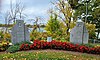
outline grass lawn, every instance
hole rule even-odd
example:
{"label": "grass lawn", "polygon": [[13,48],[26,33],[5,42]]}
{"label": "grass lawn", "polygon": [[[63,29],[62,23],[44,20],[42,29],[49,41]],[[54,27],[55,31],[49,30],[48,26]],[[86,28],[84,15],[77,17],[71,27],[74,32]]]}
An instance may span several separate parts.
{"label": "grass lawn", "polygon": [[83,53],[73,52],[69,51],[55,50],[32,50],[28,51],[24,51],[13,53],[0,53],[0,60],[100,60],[100,55],[95,55]]}

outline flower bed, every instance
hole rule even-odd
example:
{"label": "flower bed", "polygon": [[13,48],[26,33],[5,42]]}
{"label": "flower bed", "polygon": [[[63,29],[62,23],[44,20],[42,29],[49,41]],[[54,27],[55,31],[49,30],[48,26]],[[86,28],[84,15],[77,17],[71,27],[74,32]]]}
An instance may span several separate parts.
{"label": "flower bed", "polygon": [[30,45],[28,44],[23,44],[20,46],[20,50],[29,50],[42,49],[53,49],[64,50],[73,51],[85,53],[96,54],[100,54],[100,47],[89,47],[82,45],[74,44],[66,42],[56,41],[54,40],[50,42],[42,41],[38,40],[34,40],[34,43]]}

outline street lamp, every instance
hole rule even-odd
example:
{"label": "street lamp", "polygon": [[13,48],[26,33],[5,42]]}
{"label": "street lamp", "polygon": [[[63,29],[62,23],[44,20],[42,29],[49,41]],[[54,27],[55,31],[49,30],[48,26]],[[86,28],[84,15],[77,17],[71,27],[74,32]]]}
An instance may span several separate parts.
{"label": "street lamp", "polygon": [[88,4],[90,0],[87,0],[85,1],[86,5],[86,11],[85,22],[86,24],[88,12]]}

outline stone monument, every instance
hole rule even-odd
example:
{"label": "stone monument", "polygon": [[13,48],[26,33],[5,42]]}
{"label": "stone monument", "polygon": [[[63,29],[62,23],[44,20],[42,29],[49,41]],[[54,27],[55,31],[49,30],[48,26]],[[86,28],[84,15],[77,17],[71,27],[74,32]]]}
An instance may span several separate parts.
{"label": "stone monument", "polygon": [[20,43],[21,42],[26,41],[30,41],[30,36],[27,26],[26,27],[23,20],[16,20],[16,23],[13,27],[11,31],[11,36],[12,44]]}
{"label": "stone monument", "polygon": [[76,21],[76,26],[71,30],[70,35],[70,42],[74,43],[77,44],[75,43],[82,44],[87,44],[88,42],[88,36],[89,38],[88,30],[87,30],[85,25],[83,21],[82,20],[78,18],[77,23]]}

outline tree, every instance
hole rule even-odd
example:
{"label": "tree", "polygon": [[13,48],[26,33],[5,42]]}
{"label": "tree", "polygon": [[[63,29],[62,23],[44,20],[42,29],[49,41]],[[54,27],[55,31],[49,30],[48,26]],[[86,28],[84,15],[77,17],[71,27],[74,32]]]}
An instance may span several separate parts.
{"label": "tree", "polygon": [[97,25],[93,24],[88,24],[87,22],[86,26],[88,30],[89,35],[89,39],[95,39],[96,38],[96,34],[95,31],[96,27],[95,26]]}
{"label": "tree", "polygon": [[24,9],[25,11],[25,6],[20,2],[16,2],[16,4],[14,5],[12,4],[12,0],[10,0],[10,10],[5,14],[8,14],[7,18],[8,16],[7,21],[8,19],[8,25],[12,20],[14,24],[15,23],[17,19],[22,19],[23,16],[25,16],[25,14],[23,14]]}
{"label": "tree", "polygon": [[45,28],[48,33],[51,34],[57,33],[61,31],[59,30],[60,28],[60,23],[57,18],[57,15],[56,14],[52,15],[51,13],[50,19],[47,24]]}
{"label": "tree", "polygon": [[63,21],[67,28],[66,30],[67,34],[68,34],[70,27],[71,20],[73,11],[71,7],[67,1],[65,0],[57,0],[57,1],[52,4],[54,4],[56,9],[58,13],[57,16]]}
{"label": "tree", "polygon": [[6,12],[4,17],[5,21],[5,29],[4,32],[5,32],[4,36],[5,34],[4,40],[6,40],[6,36],[8,36],[6,34],[10,33],[9,32],[7,25],[8,25],[13,21],[14,24],[18,18],[19,19],[20,18],[21,20],[23,16],[25,16],[23,13],[24,9],[24,5],[22,4],[20,3],[22,2],[16,2],[16,4],[14,5],[12,4],[12,0],[10,0],[10,9]]}
{"label": "tree", "polygon": [[96,25],[96,30],[97,28],[96,32],[97,30],[97,40],[99,38],[100,32],[100,0],[97,0],[92,3],[94,3],[93,6],[92,16],[93,20],[92,18],[92,23]]}
{"label": "tree", "polygon": [[[75,11],[74,15],[74,19],[76,19],[78,15],[79,16],[83,16],[83,20],[85,23],[85,19],[86,21],[87,23],[91,23],[96,25],[96,30],[98,34],[97,35],[97,40],[100,33],[100,23],[99,25],[100,19],[100,13],[99,15],[100,9],[100,0],[86,0],[82,1],[84,0],[78,0],[80,1],[77,0],[69,0],[69,2],[71,6]],[[87,8],[88,12],[86,14],[86,5],[87,3]],[[72,2],[70,1],[74,1],[74,2]],[[74,3],[75,1],[77,2],[75,3]],[[87,17],[87,20],[85,18]],[[73,8],[74,7],[76,8]],[[88,16],[86,16],[86,15],[87,15]]]}
{"label": "tree", "polygon": [[71,8],[75,10],[76,8],[77,10],[78,5],[79,7],[78,2],[80,0],[68,0],[69,5],[70,3]]}
{"label": "tree", "polygon": [[40,16],[36,17],[33,19],[29,19],[32,23],[33,21],[33,32],[37,29],[39,29],[40,32],[40,27],[42,23],[40,22],[43,21],[42,17],[38,17]]}

